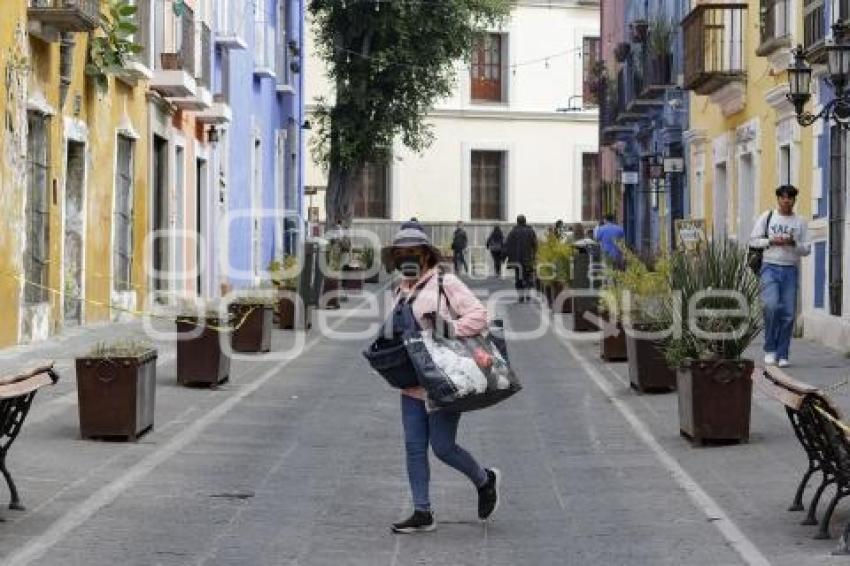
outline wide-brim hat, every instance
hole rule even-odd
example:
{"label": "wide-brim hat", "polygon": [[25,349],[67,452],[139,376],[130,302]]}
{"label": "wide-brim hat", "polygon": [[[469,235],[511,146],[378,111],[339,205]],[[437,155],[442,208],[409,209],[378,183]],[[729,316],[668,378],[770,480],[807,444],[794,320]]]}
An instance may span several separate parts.
{"label": "wide-brim hat", "polygon": [[393,250],[400,248],[406,248],[423,247],[429,250],[438,260],[441,256],[440,250],[431,244],[430,240],[425,232],[414,228],[405,228],[395,233],[392,244],[381,249],[381,259],[383,264],[389,272],[397,268],[396,267],[393,256]]}

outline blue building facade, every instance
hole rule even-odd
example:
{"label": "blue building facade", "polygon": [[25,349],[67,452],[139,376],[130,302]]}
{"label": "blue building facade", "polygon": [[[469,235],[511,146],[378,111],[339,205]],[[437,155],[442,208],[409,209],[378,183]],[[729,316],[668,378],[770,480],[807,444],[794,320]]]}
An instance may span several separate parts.
{"label": "blue building facade", "polygon": [[627,242],[633,249],[650,252],[675,245],[674,221],[685,217],[687,205],[687,174],[678,165],[684,166],[683,132],[687,129],[688,98],[677,84],[683,64],[681,28],[678,24],[684,16],[682,3],[672,0],[647,0],[625,4],[623,25],[602,26],[622,30],[623,36],[612,53],[616,61],[608,61],[608,68],[617,70],[611,79],[616,97],[610,96],[607,103],[615,107],[605,113],[601,142],[615,148],[618,174],[613,181],[621,184],[623,200],[623,219]]}
{"label": "blue building facade", "polygon": [[261,282],[270,263],[293,251],[303,225],[303,138],[301,130],[304,123],[303,78],[301,71],[304,5],[302,0],[256,0],[231,7],[235,30],[216,52],[216,63],[234,113],[227,132],[227,209],[229,216],[227,235],[228,283],[238,288],[255,285]]}

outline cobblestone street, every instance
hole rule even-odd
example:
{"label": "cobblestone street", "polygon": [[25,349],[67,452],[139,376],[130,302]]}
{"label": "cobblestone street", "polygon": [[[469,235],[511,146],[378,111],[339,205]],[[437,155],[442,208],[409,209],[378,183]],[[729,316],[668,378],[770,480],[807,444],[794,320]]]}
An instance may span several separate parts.
{"label": "cobblestone street", "polygon": [[[235,362],[230,383],[215,391],[176,386],[173,346],[159,345],[156,428],[136,444],[79,440],[73,375],[68,360],[110,327],[69,335],[65,340],[3,352],[7,366],[41,355],[60,359],[61,384],[40,394],[9,460],[28,508],[27,512],[4,511],[0,534],[3,564],[105,565],[200,564],[398,565],[723,564],[838,564],[829,554],[836,541],[812,541],[813,528],[798,525],[802,516],[785,511],[806,462],[781,407],[773,400],[756,395],[750,444],[693,448],[678,435],[676,395],[637,395],[627,387],[626,364],[601,364],[596,343],[563,342],[551,331],[537,340],[510,343],[514,364],[525,385],[523,392],[496,408],[464,416],[459,440],[487,465],[500,467],[504,475],[502,507],[488,524],[475,517],[475,491],[462,476],[438,463],[433,464],[432,492],[439,525],[436,532],[415,536],[392,535],[387,526],[409,511],[397,394],[371,373],[359,353],[364,343],[310,335],[304,352],[294,360]],[[794,356],[807,380],[820,385],[840,381],[849,365],[843,356],[800,340]],[[541,315],[537,304],[505,306],[510,328],[530,330]],[[351,316],[358,298],[330,317],[338,331],[354,332],[367,322]],[[273,352],[284,349],[292,335],[275,330]],[[849,515],[840,505],[833,523],[842,526]],[[119,328],[129,336],[141,331],[132,324]],[[850,409],[846,391],[833,396]]]}

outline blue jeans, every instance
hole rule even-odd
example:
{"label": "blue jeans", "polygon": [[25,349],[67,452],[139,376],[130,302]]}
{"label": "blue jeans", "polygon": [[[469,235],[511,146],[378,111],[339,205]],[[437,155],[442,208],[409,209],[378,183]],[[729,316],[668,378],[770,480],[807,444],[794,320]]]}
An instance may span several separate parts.
{"label": "blue jeans", "polygon": [[765,263],[761,271],[761,289],[765,328],[764,352],[769,353],[775,353],[778,359],[788,359],[791,339],[796,312],[796,307],[798,276],[798,268],[794,266],[787,266]]}
{"label": "blue jeans", "polygon": [[428,448],[429,442],[437,458],[465,475],[479,488],[488,480],[486,472],[469,453],[456,444],[456,435],[461,413],[454,412],[436,411],[429,414],[426,410],[424,401],[402,394],[401,399],[402,420],[404,429],[408,477],[415,510],[430,510],[429,486],[430,480],[430,470],[428,456]]}

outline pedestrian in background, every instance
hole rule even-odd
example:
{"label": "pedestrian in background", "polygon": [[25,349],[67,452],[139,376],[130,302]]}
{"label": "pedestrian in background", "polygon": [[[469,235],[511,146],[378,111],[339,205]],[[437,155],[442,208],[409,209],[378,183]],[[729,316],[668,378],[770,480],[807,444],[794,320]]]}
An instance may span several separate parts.
{"label": "pedestrian in background", "polygon": [[782,185],[776,189],[777,205],[775,210],[765,211],[759,218],[751,234],[750,247],[763,249],[762,265],[760,275],[764,324],[764,364],[769,365],[777,364],[781,367],[789,367],[790,345],[796,313],[797,292],[799,281],[799,258],[810,254],[811,246],[807,239],[807,221],[793,212],[798,191],[793,185]]}
{"label": "pedestrian in background", "polygon": [[485,244],[490,252],[493,260],[494,268],[494,272],[499,279],[502,274],[502,265],[505,258],[504,249],[504,235],[499,225],[495,225]]}
{"label": "pedestrian in background", "polygon": [[[401,415],[404,432],[407,470],[414,510],[409,519],[391,525],[392,532],[408,534],[435,530],[436,523],[429,496],[430,474],[428,451],[429,445],[438,459],[465,475],[478,489],[478,517],[482,520],[489,518],[497,509],[499,501],[500,473],[498,469],[483,468],[469,453],[457,444],[456,439],[461,413],[448,410],[437,410],[429,413],[426,407],[426,392],[421,386],[401,390]],[[485,307],[459,278],[451,274],[443,275],[444,298],[439,295],[439,250],[432,246],[426,234],[416,229],[406,229],[397,232],[392,244],[381,253],[386,265],[401,272],[402,278],[397,294],[398,301],[409,300],[415,320],[422,329],[433,329],[438,307],[440,320],[452,325],[448,331],[456,336],[477,336],[488,328],[488,313]]]}
{"label": "pedestrian in background", "polygon": [[456,229],[454,232],[451,247],[453,251],[453,260],[455,273],[459,275],[460,273],[460,266],[462,265],[465,272],[469,272],[465,257],[465,251],[468,246],[468,239],[467,234],[463,227],[463,223],[458,220]]}
{"label": "pedestrian in background", "polygon": [[625,234],[623,228],[616,221],[614,214],[607,214],[604,218],[604,223],[595,230],[594,235],[600,246],[603,256],[617,269],[622,269],[624,265],[622,252],[619,246],[625,240]]}
{"label": "pedestrian in background", "polygon": [[533,229],[528,225],[524,215],[518,215],[516,224],[509,233],[505,243],[509,268],[514,269],[516,281],[515,285],[518,292],[520,304],[528,300],[528,289],[532,288],[533,284],[534,267],[537,248],[537,236]]}

